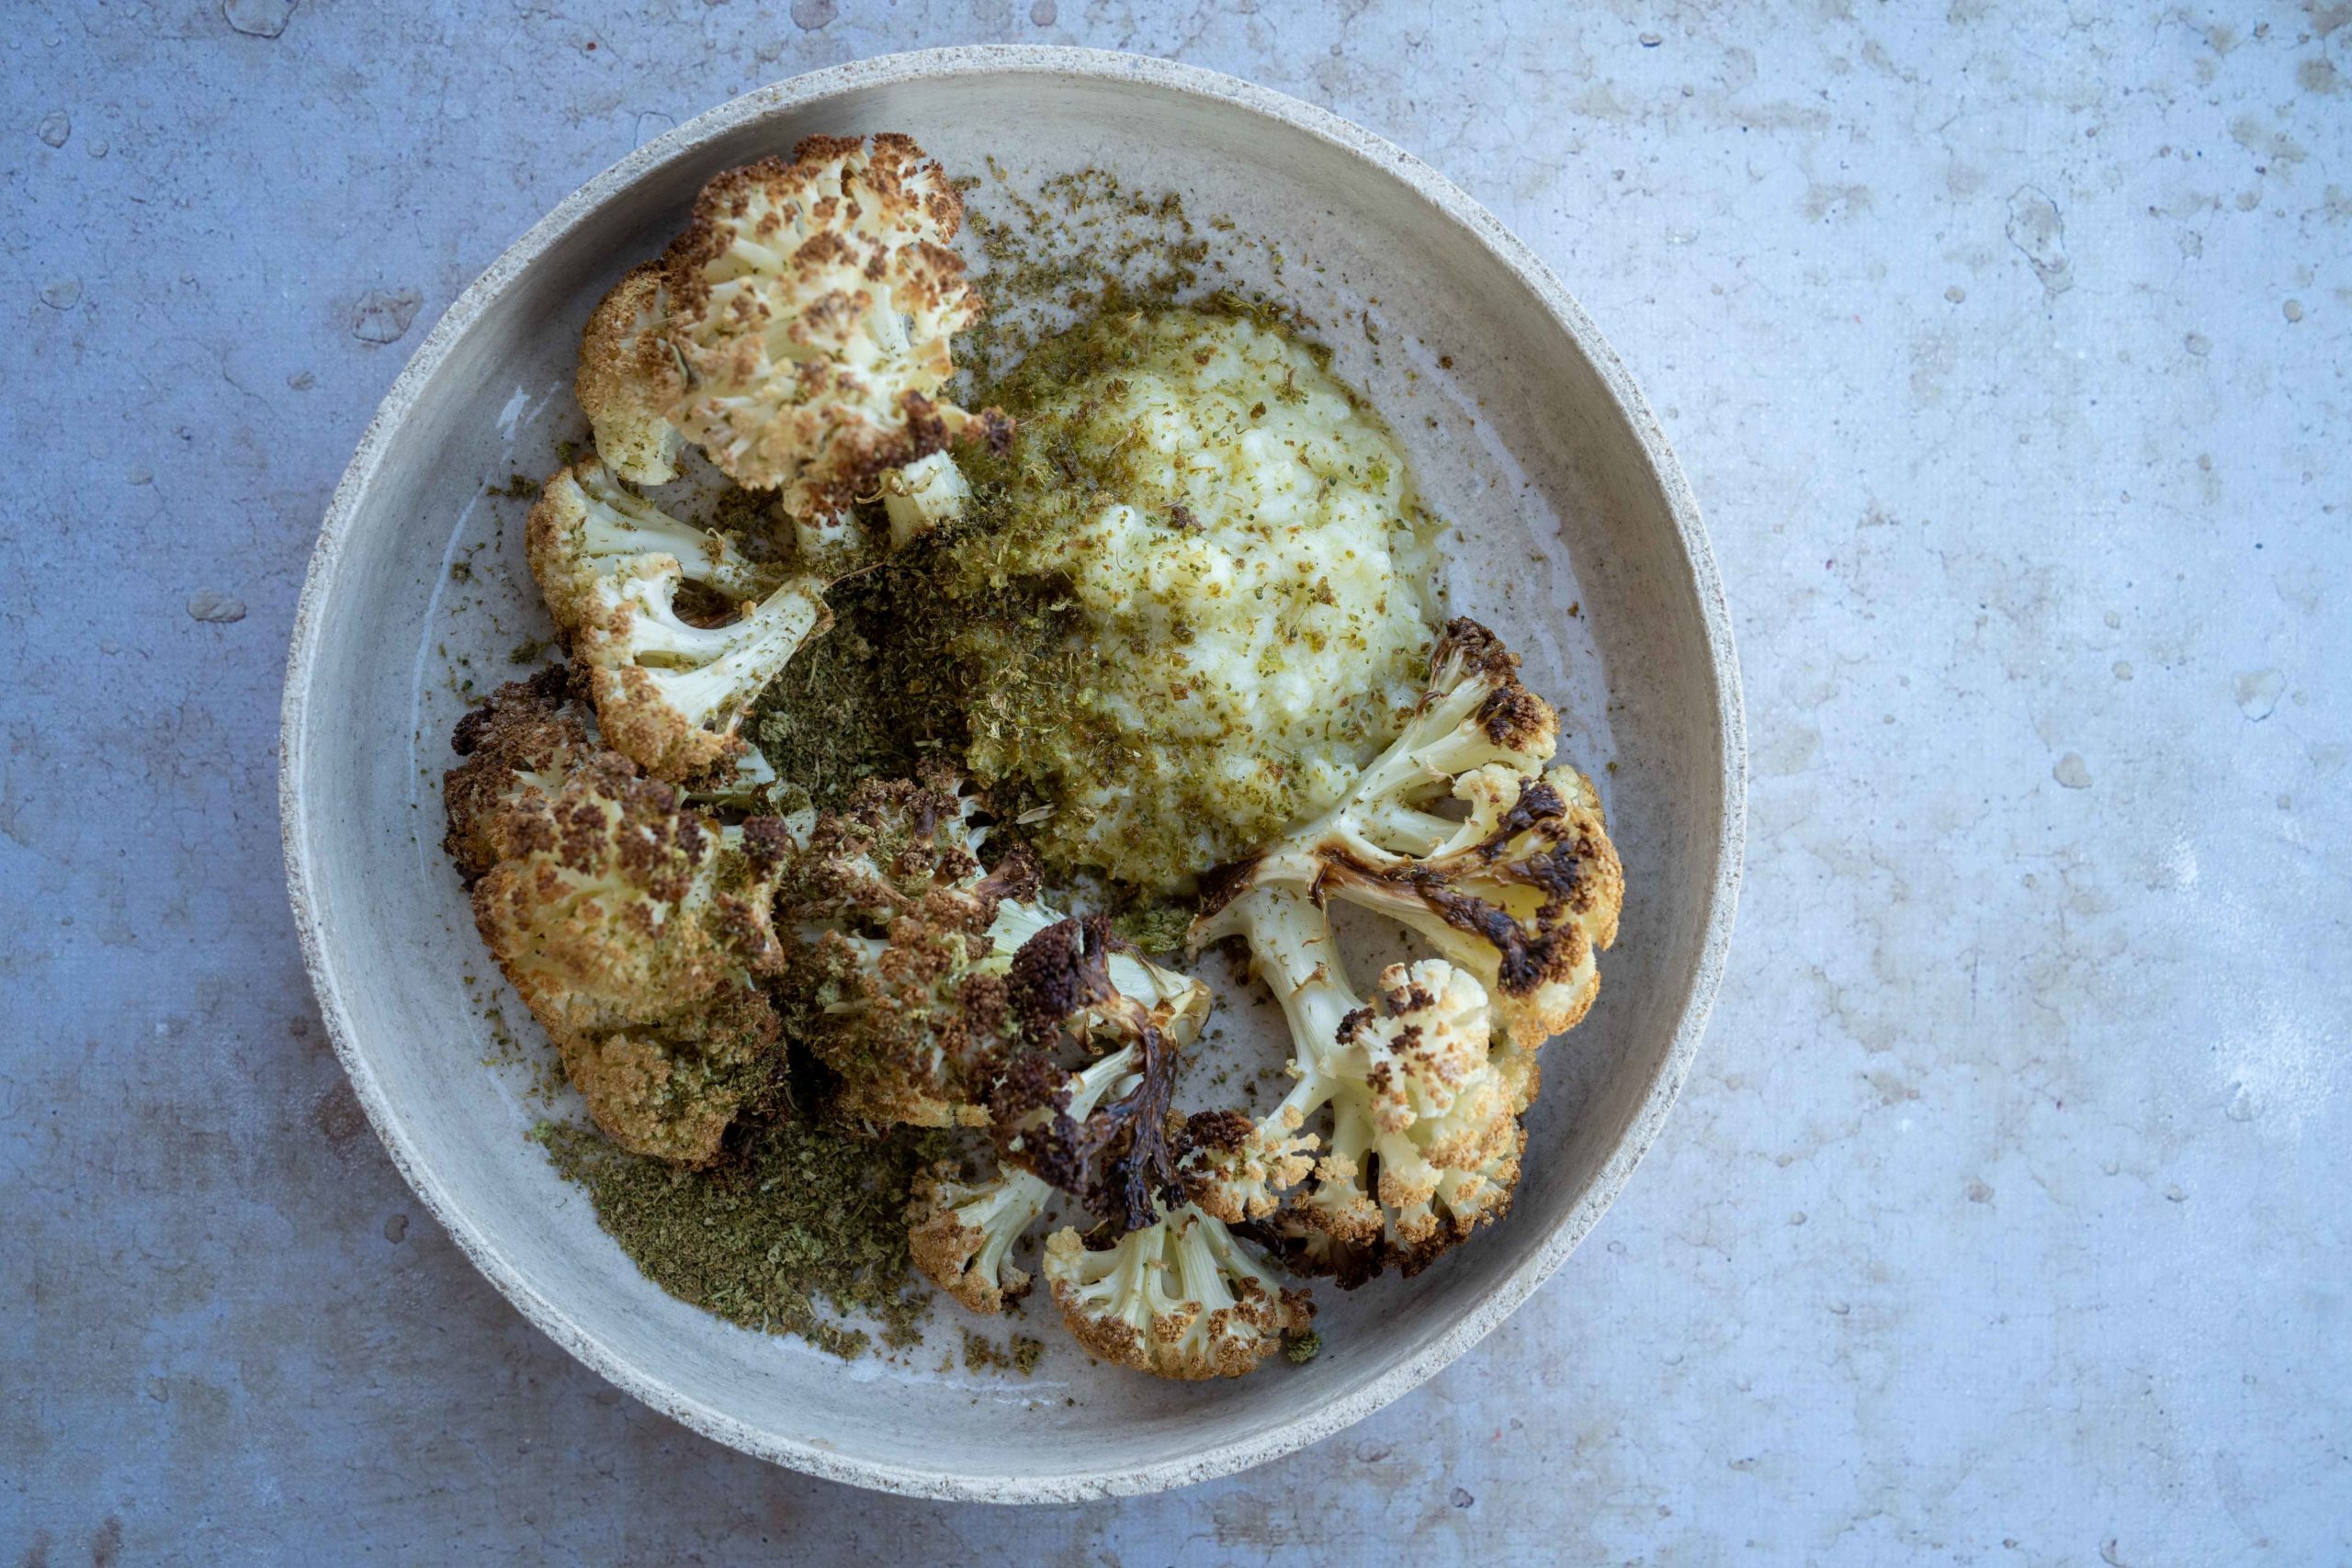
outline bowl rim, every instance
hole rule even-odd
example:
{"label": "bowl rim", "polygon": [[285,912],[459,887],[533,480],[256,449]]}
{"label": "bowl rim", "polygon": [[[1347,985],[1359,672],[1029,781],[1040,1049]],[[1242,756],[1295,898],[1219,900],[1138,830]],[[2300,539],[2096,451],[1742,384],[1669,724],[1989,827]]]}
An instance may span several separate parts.
{"label": "bowl rim", "polygon": [[[802,73],[732,98],[641,146],[579,187],[509,246],[449,307],[418,346],[373,415],[328,505],[294,618],[281,713],[279,803],[289,898],[302,955],[333,1046],[399,1172],[475,1267],[534,1325],[593,1371],[657,1411],[739,1450],[828,1480],[921,1498],[1044,1504],[1144,1494],[1227,1475],[1290,1453],[1347,1427],[1429,1380],[1495,1329],[1558,1269],[1598,1224],[1657,1136],[1690,1071],[1722,977],[1741,879],[1745,833],[1746,735],[1740,677],[1726,600],[1696,501],[1665,434],[1615,350],[1540,257],[1473,197],[1425,162],[1332,112],[1231,75],[1151,56],[1054,45],[973,45],[888,54]],[[314,908],[320,874],[306,840],[308,809],[299,786],[307,761],[310,687],[327,636],[322,612],[361,502],[418,394],[461,336],[540,254],[656,164],[751,121],[858,89],[917,81],[987,75],[1076,77],[1154,86],[1278,121],[1381,169],[1476,240],[1528,289],[1594,367],[1640,446],[1666,501],[1693,585],[1715,687],[1723,808],[1698,959],[1671,1038],[1623,1138],[1592,1180],[1524,1260],[1430,1343],[1352,1392],[1261,1432],[1156,1461],[1046,1476],[963,1475],[839,1451],[761,1430],[669,1388],[611,1350],[569,1312],[514,1272],[465,1217],[464,1208],[405,1138],[355,1032]]]}

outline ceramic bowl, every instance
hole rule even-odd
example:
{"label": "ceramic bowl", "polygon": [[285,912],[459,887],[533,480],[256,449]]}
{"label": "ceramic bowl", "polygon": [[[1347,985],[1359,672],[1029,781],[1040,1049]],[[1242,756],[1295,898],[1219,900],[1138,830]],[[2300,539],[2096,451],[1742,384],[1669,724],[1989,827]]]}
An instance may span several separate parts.
{"label": "ceramic bowl", "polygon": [[[1236,80],[1146,57],[1017,47],[904,54],[814,73],[741,97],[639,150],[573,195],[501,257],[445,314],[385,399],[331,502],[300,604],[285,698],[282,800],[292,908],[327,1026],[364,1106],[405,1178],[475,1263],[535,1323],[593,1369],[649,1404],[727,1444],[820,1476],[913,1495],[1040,1503],[1148,1491],[1240,1470],[1337,1431],[1439,1371],[1515,1309],[1585,1238],[1658,1132],[1696,1050],[1728,938],[1739,861],[1744,753],[1736,669],[1723,596],[1691,493],[1628,372],[1545,265],[1464,193],[1415,158],[1329,113]],[[1004,170],[971,194],[976,211],[1053,174],[1094,166],[1148,194],[1173,189],[1200,219],[1231,279],[1297,302],[1399,433],[1432,506],[1450,521],[1453,603],[1499,629],[1565,714],[1563,754],[1600,778],[1632,891],[1591,1020],[1549,1049],[1521,1185],[1510,1218],[1417,1278],[1317,1292],[1325,1349],[1313,1362],[1204,1386],[1166,1384],[1089,1363],[1035,1303],[1024,1326],[1056,1343],[1033,1378],[940,1370],[939,1354],[848,1362],[708,1318],[647,1284],[523,1133],[547,1112],[529,1087],[542,1043],[484,957],[436,839],[449,722],[548,630],[519,552],[523,502],[489,491],[553,468],[557,444],[583,431],[569,387],[578,326],[615,276],[663,243],[711,173],[792,147],[804,134],[909,131],[954,171]]]}

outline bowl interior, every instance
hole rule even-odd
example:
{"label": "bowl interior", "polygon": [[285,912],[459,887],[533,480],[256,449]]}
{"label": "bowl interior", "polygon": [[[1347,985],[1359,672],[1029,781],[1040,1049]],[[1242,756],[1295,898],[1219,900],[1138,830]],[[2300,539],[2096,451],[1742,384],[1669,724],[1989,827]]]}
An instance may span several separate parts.
{"label": "bowl interior", "polygon": [[[635,1393],[724,1440],[823,1474],[917,1493],[1049,1499],[1175,1483],[1272,1455],[1354,1418],[1419,1380],[1496,1323],[1588,1230],[1664,1113],[1707,998],[1724,899],[1736,719],[1705,607],[1712,589],[1662,442],[1612,394],[1604,350],[1587,351],[1512,265],[1404,175],[1231,84],[1173,68],[1002,61],[835,73],[757,95],[648,150],[552,219],[460,302],[388,402],[338,500],[305,606],[289,695],[288,783],[295,892],[327,1013],[365,1102],[410,1179],[491,1276],[549,1333]],[[545,1047],[485,958],[436,840],[447,729],[467,697],[524,671],[513,656],[549,630],[521,558],[524,502],[489,494],[518,474],[537,479],[585,429],[569,392],[576,330],[610,280],[666,241],[707,175],[822,132],[910,131],[955,172],[1003,168],[968,198],[982,212],[1053,175],[1093,167],[1234,227],[1204,231],[1228,277],[1297,302],[1399,433],[1433,508],[1450,520],[1453,604],[1499,629],[1565,716],[1562,754],[1599,780],[1628,873],[1627,916],[1591,1020],[1551,1048],[1513,1214],[1419,1279],[1317,1292],[1326,1349],[1313,1363],[1210,1386],[1170,1386],[1091,1366],[1035,1301],[1023,1325],[1052,1347],[1034,1377],[941,1369],[941,1350],[854,1363],[718,1323],[649,1286],[523,1133],[548,1111],[527,1093],[533,1060],[499,1063],[498,1010],[535,1058]],[[943,1299],[933,1340],[951,1346],[963,1322]]]}

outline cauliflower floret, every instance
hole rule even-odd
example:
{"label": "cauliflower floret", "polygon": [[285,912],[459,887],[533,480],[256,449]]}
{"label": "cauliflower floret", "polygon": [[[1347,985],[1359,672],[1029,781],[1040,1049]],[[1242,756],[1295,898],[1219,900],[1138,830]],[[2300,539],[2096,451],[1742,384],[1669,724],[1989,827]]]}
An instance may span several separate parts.
{"label": "cauliflower floret", "polygon": [[[941,1166],[922,1184],[910,1215],[910,1248],[919,1266],[956,1299],[977,1311],[994,1313],[1027,1289],[1027,1276],[1009,1262],[1010,1252],[1057,1188],[1130,1229],[1152,1228],[1178,1193],[1185,1123],[1169,1112],[1178,1055],[1206,1011],[1205,987],[1130,957],[1148,981],[1131,992],[1118,988],[1102,917],[1055,920],[1033,931],[1037,907],[1001,905],[1023,909],[1012,932],[1027,931],[1004,968],[1003,1001],[1023,1048],[991,1061],[986,1111],[1001,1156],[995,1172],[977,1184],[960,1180],[952,1167]],[[1054,1065],[1053,1053],[1072,1032],[1091,1043],[1102,1034],[1125,1040],[1119,1047],[1075,1073]]]}
{"label": "cauliflower floret", "polygon": [[[1500,1027],[1519,1048],[1530,1051],[1581,1021],[1599,990],[1596,952],[1613,943],[1623,891],[1623,871],[1590,782],[1570,768],[1542,773],[1556,739],[1556,717],[1548,705],[1517,681],[1517,660],[1484,626],[1457,618],[1434,653],[1429,688],[1399,739],[1366,768],[1337,806],[1224,876],[1193,933],[1196,943],[1232,932],[1235,917],[1217,906],[1279,886],[1353,903],[1401,920],[1485,987]],[[1468,809],[1459,822],[1435,809],[1449,795]]]}
{"label": "cauliflower floret", "polygon": [[595,753],[575,767],[556,796],[526,798],[503,828],[503,858],[476,884],[472,901],[485,941],[536,1016],[571,1032],[606,1032],[668,1017],[697,1004],[735,974],[771,972],[779,957],[769,910],[777,866],[789,843],[777,818],[761,818],[727,829],[685,809],[673,786],[643,777],[614,753]]}
{"label": "cauliflower floret", "polygon": [[484,705],[468,712],[457,724],[451,748],[467,761],[445,773],[444,798],[447,827],[443,845],[469,889],[501,858],[502,825],[511,810],[531,796],[550,797],[560,789],[570,768],[594,750],[585,724],[565,709],[574,673],[569,666],[553,665],[526,681],[503,683]]}
{"label": "cauliflower floret", "polygon": [[[708,996],[734,969],[772,962],[774,946],[753,877],[739,891],[718,828],[682,807],[673,787],[641,777],[627,759],[599,751],[575,766],[554,796],[526,795],[497,827],[499,859],[475,884],[472,905],[485,942],[528,1007],[551,1029],[602,1033],[668,1016]],[[738,931],[752,945],[738,954]]]}
{"label": "cauliflower floret", "polygon": [[648,261],[630,269],[595,308],[583,331],[575,378],[575,395],[593,427],[597,454],[616,473],[639,484],[664,484],[675,477],[684,438],[667,412],[682,374],[668,339],[669,302],[661,263]]}
{"label": "cauliflower floret", "polygon": [[1047,1243],[1042,1269],[1070,1332],[1091,1354],[1103,1360],[1166,1378],[1193,1381],[1246,1374],[1280,1347],[1283,1334],[1306,1331],[1314,1309],[1305,1292],[1288,1289],[1217,1220],[1193,1207],[1182,1205],[1149,1226],[1129,1232],[1105,1251],[1090,1251],[1074,1227],[1057,1232]]}
{"label": "cauliflower floret", "polygon": [[1233,1110],[1197,1113],[1188,1121],[1183,1190],[1198,1206],[1218,1218],[1234,1224],[1264,1218],[1280,1208],[1283,1194],[1307,1179],[1315,1169],[1319,1136],[1305,1130],[1308,1113],[1295,1091],[1268,1117],[1253,1122],[1247,1113]]}
{"label": "cauliflower floret", "polygon": [[1517,1112],[1510,1089],[1490,1064],[1487,994],[1474,977],[1442,960],[1423,960],[1411,965],[1391,964],[1382,973],[1372,1006],[1357,1020],[1351,1039],[1366,1055],[1367,1111],[1374,1125],[1385,1134],[1420,1129],[1418,1139],[1435,1165],[1464,1166],[1480,1157],[1463,1145],[1478,1140],[1480,1129]]}
{"label": "cauliflower floret", "polygon": [[1476,980],[1439,959],[1385,969],[1373,1001],[1344,1022],[1339,1039],[1351,1068],[1361,1060],[1361,1078],[1351,1074],[1333,1099],[1333,1133],[1329,1151],[1317,1164],[1315,1185],[1277,1228],[1291,1238],[1317,1233],[1332,1245],[1324,1260],[1346,1280],[1394,1262],[1408,1276],[1509,1209],[1525,1142],[1514,1065],[1492,1060],[1486,995]]}
{"label": "cauliflower floret", "polygon": [[907,136],[886,134],[866,138],[810,137],[787,163],[773,158],[716,176],[699,195],[689,229],[672,244],[662,262],[669,299],[668,337],[683,366],[669,417],[731,477],[752,489],[782,488],[785,509],[796,518],[823,517],[872,492],[881,473],[941,450],[976,426],[1001,440],[1002,416],[972,415],[936,397],[954,372],[950,336],[978,320],[983,303],[966,283],[963,260],[949,246],[962,222],[961,198],[942,170]]}
{"label": "cauliflower floret", "polygon": [[[1120,991],[1111,976],[1109,919],[1099,913],[1057,922],[1022,943],[1009,972],[1012,1004],[1028,1053],[1010,1059],[989,1089],[989,1118],[1001,1153],[1126,1230],[1153,1224],[1160,1201],[1176,1201],[1182,1189],[1188,1122],[1172,1112],[1171,1102],[1182,1049],[1197,1025],[1186,1008],[1170,1022],[1159,1006]],[[1092,1049],[1103,1035],[1125,1043],[1074,1079],[1052,1066],[1051,1054],[1072,1033]],[[1099,1100],[1100,1084],[1116,1078],[1110,1099]]]}
{"label": "cauliflower floret", "polygon": [[[526,547],[531,568],[576,660],[586,668],[605,742],[663,779],[685,779],[745,750],[736,732],[751,705],[802,644],[831,624],[820,580],[752,562],[729,538],[681,523],[622,487],[601,462],[590,459],[550,478],[528,521]],[[705,626],[681,614],[676,597],[689,582],[708,594],[727,621]]]}
{"label": "cauliflower floret", "polygon": [[940,1126],[985,1124],[980,1091],[1016,1032],[1006,991],[1009,954],[1000,955],[989,933],[997,909],[1008,895],[1035,890],[1025,860],[1016,852],[990,877],[977,856],[984,833],[972,821],[979,802],[959,795],[953,776],[942,770],[921,781],[868,779],[841,810],[821,813],[780,887],[781,912],[792,935],[790,990],[816,1003],[818,1023],[808,1043],[842,1079],[835,1102],[843,1114],[870,1122]]}
{"label": "cauliflower floret", "polygon": [[[1506,1213],[1524,1139],[1517,1120],[1532,1096],[1525,1054],[1493,1047],[1487,994],[1475,978],[1442,959],[1388,966],[1369,1001],[1359,1001],[1346,977],[1323,914],[1308,898],[1286,889],[1268,887],[1232,906],[1232,931],[1248,939],[1257,969],[1283,1005],[1294,1032],[1294,1088],[1273,1111],[1254,1124],[1227,1113],[1222,1132],[1197,1117],[1185,1190],[1195,1205],[1227,1221],[1266,1220],[1306,1271],[1335,1273],[1351,1287],[1393,1263],[1414,1274],[1479,1226]],[[1328,1109],[1332,1131],[1327,1146],[1302,1129]]]}
{"label": "cauliflower floret", "polygon": [[1013,1045],[1055,1029],[1134,1039],[1147,1027],[1172,1051],[1190,1040],[1210,1007],[1205,985],[1096,943],[1084,979],[1075,978],[1066,919],[1038,901],[1028,857],[1016,844],[987,873],[977,855],[987,831],[974,822],[982,804],[938,768],[921,780],[867,780],[842,810],[820,815],[781,888],[783,912],[796,937],[793,989],[818,1001],[821,1021],[809,1043],[843,1080],[839,1105],[862,1120],[933,1126],[987,1124],[985,1099]]}
{"label": "cauliflower floret", "polygon": [[909,1248],[914,1264],[953,1298],[974,1312],[994,1316],[1027,1293],[1033,1282],[1027,1273],[1010,1261],[1012,1249],[1041,1214],[1054,1190],[1043,1179],[1023,1170],[1000,1171],[977,1184],[962,1181],[952,1162],[941,1162],[918,1179],[909,1214]]}
{"label": "cauliflower floret", "polygon": [[1498,1020],[1511,1038],[1530,1050],[1583,1021],[1599,991],[1598,953],[1614,942],[1623,895],[1623,872],[1590,780],[1571,768],[1558,768],[1539,778],[1497,778],[1499,769],[1484,769],[1461,782],[1454,794],[1473,804],[1460,831],[1428,855],[1391,854],[1358,863],[1337,859],[1324,889],[1332,897],[1388,915],[1411,928],[1436,951],[1476,975],[1495,997]]}
{"label": "cauliflower floret", "polygon": [[792,841],[781,819],[757,817],[728,829],[688,807],[673,785],[643,777],[626,757],[586,748],[585,728],[554,706],[560,676],[511,685],[459,728],[471,754],[446,784],[453,839],[487,863],[472,886],[475,920],[493,958],[555,1043],[599,1124],[626,1149],[686,1164],[707,1163],[733,1116],[770,1089],[783,1065],[777,1017],[754,981],[776,969],[780,953],[771,918],[775,885]]}
{"label": "cauliflower floret", "polygon": [[718,1155],[724,1133],[745,1110],[773,1098],[784,1059],[776,1014],[763,995],[752,985],[729,980],[698,1007],[671,1020],[603,1034],[552,1033],[570,1079],[582,1094],[595,1122],[624,1149],[686,1166],[705,1165]]}
{"label": "cauliflower floret", "polygon": [[1266,886],[1223,905],[1214,924],[1196,919],[1191,939],[1196,947],[1231,935],[1247,938],[1253,969],[1267,984],[1283,1010],[1293,1037],[1290,1068],[1295,1083],[1282,1102],[1248,1130],[1228,1121],[1221,1130],[1205,1125],[1187,1161],[1192,1201],[1231,1224],[1261,1218],[1276,1210],[1284,1190],[1308,1178],[1321,1140],[1306,1127],[1331,1100],[1350,1064],[1338,1042],[1341,1031],[1363,1005],[1349,981],[1322,911],[1310,897],[1286,886]]}
{"label": "cauliflower floret", "polygon": [[[1200,980],[1154,964],[1118,941],[1106,938],[1096,943],[1109,983],[1107,996],[1080,1001],[1072,1018],[1082,1034],[1108,1033],[1130,1039],[1146,1021],[1181,1047],[1192,1043],[1207,1019],[1215,999],[1208,987]],[[1067,919],[1039,898],[1026,897],[1000,904],[990,932],[1000,948],[1019,949],[1050,927],[1064,923]]]}
{"label": "cauliflower floret", "polygon": [[[942,1162],[919,1179],[910,1213],[909,1251],[918,1267],[958,1302],[974,1311],[994,1315],[1026,1293],[1032,1282],[1025,1272],[1010,1263],[1010,1252],[1043,1212],[1056,1190],[1048,1180],[1019,1166],[1000,1162],[991,1175],[977,1182],[963,1182],[951,1162]],[[1076,1122],[1085,1122],[1107,1094],[1131,1092],[1138,1078],[1136,1048],[1129,1046],[1080,1072],[1064,1076],[1057,1108]]]}

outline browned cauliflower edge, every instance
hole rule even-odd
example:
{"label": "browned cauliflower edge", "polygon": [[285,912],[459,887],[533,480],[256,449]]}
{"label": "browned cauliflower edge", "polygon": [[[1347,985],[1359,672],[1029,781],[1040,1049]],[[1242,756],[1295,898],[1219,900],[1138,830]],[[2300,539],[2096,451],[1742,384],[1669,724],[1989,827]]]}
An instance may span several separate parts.
{"label": "browned cauliflower edge", "polygon": [[634,483],[658,485],[675,479],[684,438],[669,416],[669,408],[683,376],[668,337],[669,302],[662,263],[652,260],[632,267],[600,301],[583,328],[575,378],[575,398],[591,423],[597,455],[616,473]]}
{"label": "browned cauliflower edge", "polygon": [[1197,1381],[1248,1374],[1282,1346],[1284,1336],[1306,1332],[1314,1310],[1306,1292],[1284,1287],[1272,1270],[1222,1223],[1193,1207],[1180,1207],[1148,1227],[1130,1231],[1107,1248],[1091,1250],[1074,1227],[1058,1230],[1047,1242],[1042,1269],[1068,1328],[1088,1352],[1104,1361],[1169,1379]]}
{"label": "browned cauliflower edge", "polygon": [[533,573],[575,660],[584,669],[605,742],[657,777],[677,781],[719,767],[747,751],[738,731],[754,702],[802,645],[831,625],[821,579],[751,558],[737,539],[679,521],[623,486],[601,460],[590,459],[560,471],[548,481],[526,525],[526,552]]}
{"label": "browned cauliflower edge", "polygon": [[774,887],[793,845],[780,818],[756,816],[731,829],[689,805],[675,785],[645,776],[627,757],[589,745],[586,727],[560,705],[569,677],[558,670],[506,687],[460,722],[455,742],[468,759],[444,779],[452,847],[462,869],[477,866],[470,895],[477,927],[501,970],[549,1035],[598,1124],[624,1149],[692,1166],[710,1161],[735,1116],[772,1094],[784,1065],[778,1019],[757,981],[777,968],[781,951],[774,928]]}
{"label": "browned cauliflower edge", "polygon": [[1001,443],[1010,432],[1001,413],[971,414],[939,397],[954,371],[951,334],[975,323],[984,309],[951,244],[962,222],[962,199],[940,166],[905,135],[809,138],[787,160],[771,158],[718,175],[701,192],[687,227],[661,262],[668,302],[667,342],[677,356],[668,418],[740,484],[782,491],[786,510],[796,518],[821,517],[879,492],[882,478],[975,434]]}

